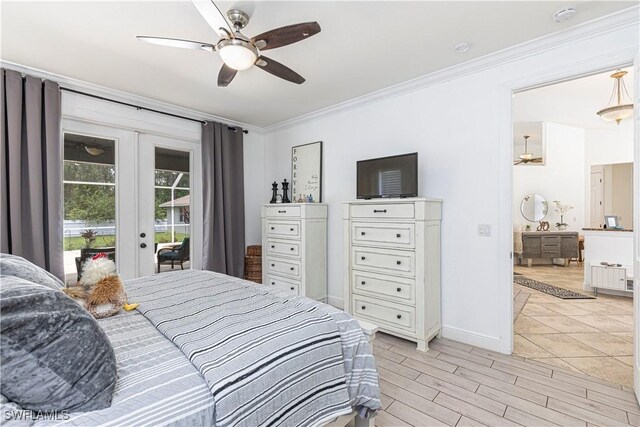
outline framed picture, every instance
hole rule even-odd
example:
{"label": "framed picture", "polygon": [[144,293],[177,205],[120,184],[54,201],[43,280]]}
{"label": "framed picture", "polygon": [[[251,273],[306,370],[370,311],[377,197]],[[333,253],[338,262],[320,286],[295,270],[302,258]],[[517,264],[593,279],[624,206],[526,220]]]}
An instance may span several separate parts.
{"label": "framed picture", "polygon": [[291,168],[292,197],[291,198],[292,202],[296,202],[302,196],[305,201],[310,194],[315,202],[322,202],[322,141],[292,147]]}

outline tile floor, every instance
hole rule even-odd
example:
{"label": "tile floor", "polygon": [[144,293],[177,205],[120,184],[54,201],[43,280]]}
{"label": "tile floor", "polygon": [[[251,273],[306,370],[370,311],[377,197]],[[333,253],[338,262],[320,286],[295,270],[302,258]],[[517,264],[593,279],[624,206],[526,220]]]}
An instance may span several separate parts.
{"label": "tile floor", "polygon": [[[631,298],[610,296],[600,293],[596,299],[574,300],[565,300],[514,284],[514,355],[520,356],[572,371],[589,375],[629,387],[633,387],[633,304]],[[554,266],[516,266],[515,271],[533,279],[587,294],[582,288],[583,273],[582,268],[574,264],[568,267]]]}

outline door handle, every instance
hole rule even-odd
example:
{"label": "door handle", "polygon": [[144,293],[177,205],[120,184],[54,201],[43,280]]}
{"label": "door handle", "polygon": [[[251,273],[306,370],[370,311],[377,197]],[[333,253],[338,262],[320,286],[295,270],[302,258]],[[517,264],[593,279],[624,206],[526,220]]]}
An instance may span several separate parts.
{"label": "door handle", "polygon": [[140,246],[140,248],[145,248],[147,247],[146,243],[141,243]]}

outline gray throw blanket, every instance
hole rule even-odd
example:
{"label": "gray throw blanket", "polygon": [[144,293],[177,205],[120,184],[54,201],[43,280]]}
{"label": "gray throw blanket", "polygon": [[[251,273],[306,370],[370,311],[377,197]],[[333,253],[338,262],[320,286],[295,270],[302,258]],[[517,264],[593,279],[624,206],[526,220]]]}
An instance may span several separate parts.
{"label": "gray throw blanket", "polygon": [[146,277],[126,282],[129,301],[140,303],[139,311],[186,355],[207,381],[215,402],[215,417],[217,426],[235,426],[284,425],[297,426],[320,425],[338,416],[350,413],[353,406],[361,415],[368,416],[380,408],[377,372],[371,351],[356,321],[340,311],[321,303],[217,273],[192,270]]}

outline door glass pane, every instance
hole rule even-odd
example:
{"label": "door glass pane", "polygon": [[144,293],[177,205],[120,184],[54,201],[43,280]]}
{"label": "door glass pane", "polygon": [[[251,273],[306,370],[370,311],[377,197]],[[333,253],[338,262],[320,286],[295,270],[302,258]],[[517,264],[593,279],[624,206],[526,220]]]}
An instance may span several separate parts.
{"label": "door glass pane", "polygon": [[190,157],[189,152],[179,151],[156,147],[155,152],[155,233],[156,271],[160,272],[169,271],[173,269],[190,268],[190,214],[191,210],[190,191]]}
{"label": "door glass pane", "polygon": [[97,252],[107,252],[115,261],[116,253],[116,201],[115,141],[83,135],[64,133],[64,259],[65,279],[67,283],[74,283],[79,279],[83,261]]}

